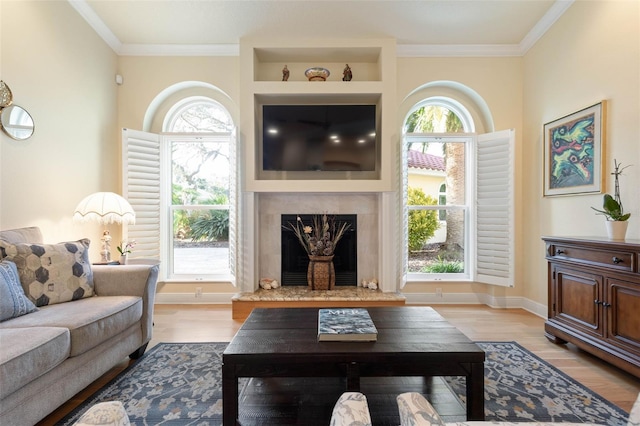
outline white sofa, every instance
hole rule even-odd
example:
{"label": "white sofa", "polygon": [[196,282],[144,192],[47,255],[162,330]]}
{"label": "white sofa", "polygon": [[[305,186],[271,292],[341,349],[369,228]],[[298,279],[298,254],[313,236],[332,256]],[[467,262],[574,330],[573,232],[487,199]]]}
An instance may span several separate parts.
{"label": "white sofa", "polygon": [[[45,263],[55,263],[58,254],[46,254],[37,259],[29,253],[55,249],[58,245],[44,245],[39,228],[23,228],[15,230],[0,231],[0,276],[0,318],[4,319],[0,324],[0,425],[7,426],[33,425],[129,356],[133,358],[141,356],[152,336],[153,308],[158,272],[157,265],[91,265],[88,261],[88,253],[84,253],[85,241],[64,243],[75,252],[77,263],[73,265],[73,274],[80,277],[81,284],[70,292],[62,284],[62,291],[54,292],[64,274],[59,268],[50,268],[47,272]],[[31,278],[20,275],[18,284],[7,287],[7,280],[11,278],[10,271],[19,264],[26,270],[37,260],[44,265],[36,269],[35,276],[44,275],[48,280],[44,290],[51,290],[51,294],[39,298],[44,305],[36,307],[32,290],[39,285],[37,279],[22,289]],[[13,305],[6,302],[15,296]],[[72,301],[63,301],[66,297],[71,297]],[[24,291],[20,297],[16,290]],[[10,316],[12,310],[19,313]]]}

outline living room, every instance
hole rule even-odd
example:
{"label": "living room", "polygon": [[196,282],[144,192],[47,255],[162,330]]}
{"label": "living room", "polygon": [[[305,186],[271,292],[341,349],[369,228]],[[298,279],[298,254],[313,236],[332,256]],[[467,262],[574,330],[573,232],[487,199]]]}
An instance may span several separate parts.
{"label": "living room", "polygon": [[[2,78],[12,88],[16,104],[24,106],[36,119],[37,133],[23,144],[3,136],[0,222],[4,230],[29,225],[40,226],[48,242],[87,237],[93,239],[92,258],[98,259],[100,228],[96,225],[73,223],[72,211],[82,198],[96,191],[122,192],[120,129],[144,129],[145,115],[153,99],[166,88],[185,80],[211,83],[232,100],[228,108],[235,121],[241,121],[240,63],[238,56],[141,56],[116,54],[67,2],[2,2],[3,27]],[[496,306],[523,307],[542,316],[546,312],[547,284],[542,235],[607,236],[601,218],[590,208],[601,204],[601,195],[543,197],[543,169],[542,124],[606,99],[608,103],[604,168],[609,171],[615,158],[632,165],[640,156],[638,144],[637,36],[636,2],[577,2],[573,4],[524,55],[480,57],[398,57],[395,89],[398,108],[410,108],[398,103],[419,87],[433,81],[457,81],[480,94],[489,107],[495,130],[515,129],[515,268],[515,287],[509,288],[470,283],[446,283],[443,302],[484,301]],[[637,216],[640,200],[632,183],[638,180],[638,167],[629,167],[621,187],[626,210]],[[226,282],[198,283],[211,302],[226,302],[239,289]],[[194,293],[195,283],[160,283],[158,299],[171,302]],[[445,283],[409,282],[403,289],[403,293],[423,295],[422,302],[436,302],[425,298]],[[56,177],[62,169],[74,175],[72,191]],[[640,232],[637,222],[631,219],[627,238],[637,238]],[[64,22],[65,31],[52,31],[52,22]],[[613,181],[607,177],[603,192],[613,192]],[[114,75],[122,75],[126,83],[118,87]],[[575,65],[588,57],[588,66]],[[113,228],[114,241],[118,241],[117,228]],[[52,186],[43,191],[44,182]],[[590,31],[583,30],[587,21]],[[30,165],[25,177],[24,166]]]}
{"label": "living room", "polygon": [[[400,121],[415,103],[415,90],[441,80],[459,83],[479,94],[491,113],[493,128],[487,130],[515,129],[515,231],[513,237],[515,260],[514,287],[494,286],[476,282],[408,281],[401,290],[409,303],[478,303],[501,308],[523,308],[544,318],[547,313],[547,266],[543,236],[586,236],[607,237],[602,218],[590,208],[602,204],[602,194],[554,197],[544,196],[544,173],[543,124],[606,100],[606,140],[602,157],[606,179],[602,192],[613,193],[611,174],[614,158],[632,166],[625,170],[620,190],[627,211],[631,213],[626,239],[640,239],[640,195],[636,186],[640,178],[640,7],[637,1],[574,1],[536,42],[515,54],[450,54],[396,55],[391,80],[384,79],[394,96],[389,101],[397,113],[388,121],[398,126],[387,130],[388,140],[397,140],[401,131]],[[149,55],[132,51],[118,55],[67,1],[1,1],[0,6],[2,79],[11,87],[15,103],[26,108],[35,120],[35,133],[28,141],[14,141],[3,133],[0,148],[0,229],[40,226],[46,241],[56,242],[89,237],[92,241],[92,259],[99,259],[100,226],[96,223],[78,224],[72,220],[73,209],[84,196],[99,191],[123,192],[121,128],[159,131],[161,123],[147,123],[147,113],[157,96],[168,88],[186,82],[202,82],[228,97],[227,107],[242,135],[252,114],[241,107],[246,104],[246,70],[239,54]],[[256,279],[243,282],[159,282],[156,303],[194,303],[194,290],[201,286],[205,303],[229,304],[232,296],[243,288],[257,287]],[[120,239],[119,229],[113,228],[115,242]],[[123,76],[123,85],[116,84],[115,75]],[[442,289],[442,298],[436,298],[436,288]],[[354,67],[354,83],[358,78],[358,69]]]}

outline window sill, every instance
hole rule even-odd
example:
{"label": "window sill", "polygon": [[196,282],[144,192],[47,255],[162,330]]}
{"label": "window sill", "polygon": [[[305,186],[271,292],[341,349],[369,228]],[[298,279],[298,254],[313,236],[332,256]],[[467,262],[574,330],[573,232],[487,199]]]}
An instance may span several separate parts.
{"label": "window sill", "polygon": [[452,283],[465,282],[472,282],[472,279],[468,275],[464,274],[407,274],[407,283],[437,283],[448,282]]}

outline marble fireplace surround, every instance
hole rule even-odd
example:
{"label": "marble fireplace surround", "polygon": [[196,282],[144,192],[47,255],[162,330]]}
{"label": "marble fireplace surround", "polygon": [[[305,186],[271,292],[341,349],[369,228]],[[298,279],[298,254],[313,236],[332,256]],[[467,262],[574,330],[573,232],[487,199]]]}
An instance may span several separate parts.
{"label": "marble fireplace surround", "polygon": [[280,280],[281,272],[281,214],[316,214],[320,213],[335,214],[357,214],[357,225],[358,229],[357,242],[357,282],[374,278],[379,279],[379,195],[374,193],[313,193],[261,193],[258,202],[258,227],[260,231],[260,235],[257,254],[259,267],[258,273],[261,278],[274,278]]}

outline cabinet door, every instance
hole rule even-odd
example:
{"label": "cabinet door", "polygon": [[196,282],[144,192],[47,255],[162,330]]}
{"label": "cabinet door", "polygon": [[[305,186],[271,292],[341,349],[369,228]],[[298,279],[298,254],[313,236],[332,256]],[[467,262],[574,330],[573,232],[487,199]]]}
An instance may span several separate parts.
{"label": "cabinet door", "polygon": [[604,330],[602,319],[602,302],[601,292],[603,280],[602,276],[572,269],[559,265],[552,265],[552,278],[555,283],[555,302],[552,307],[553,316],[554,320],[577,330],[600,337],[604,336]]}
{"label": "cabinet door", "polygon": [[640,285],[615,278],[609,277],[606,282],[607,296],[605,305],[607,320],[607,332],[606,337],[609,342],[623,348],[628,351],[640,356]]}

